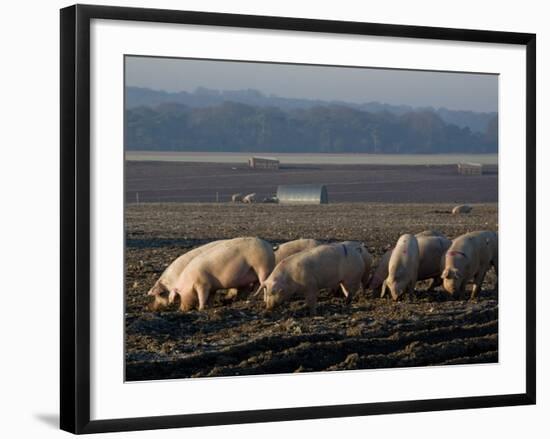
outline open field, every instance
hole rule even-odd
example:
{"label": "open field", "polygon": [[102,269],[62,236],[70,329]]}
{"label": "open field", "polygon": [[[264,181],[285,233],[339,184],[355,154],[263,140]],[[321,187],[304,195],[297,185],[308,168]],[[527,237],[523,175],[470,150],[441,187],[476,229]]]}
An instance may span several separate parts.
{"label": "open field", "polygon": [[246,164],[210,163],[127,161],[125,169],[125,194],[128,203],[143,202],[228,202],[234,193],[257,193],[260,198],[274,195],[279,184],[327,184],[329,202],[361,202],[416,203],[436,202],[451,203],[479,203],[496,202],[498,198],[498,166],[484,166],[484,174],[480,176],[459,176],[455,165],[374,165],[356,164],[282,165],[280,170],[268,170],[250,169]]}
{"label": "open field", "polygon": [[375,297],[368,293],[357,296],[349,308],[344,305],[343,297],[321,293],[317,317],[310,317],[300,297],[267,315],[261,301],[247,301],[245,295],[229,300],[219,291],[213,307],[203,312],[194,311],[184,314],[172,309],[158,313],[148,312],[146,292],[167,265],[177,256],[192,248],[212,240],[240,236],[258,236],[275,244],[304,236],[329,241],[352,239],[364,241],[377,259],[404,232],[416,233],[426,229],[435,229],[453,237],[468,231],[483,229],[498,230],[497,203],[476,204],[471,214],[452,216],[450,203],[420,204],[355,203],[302,206],[164,203],[149,203],[126,206],[126,380],[136,380],[377,368],[461,364],[498,361],[498,293],[494,290],[496,277],[493,271],[489,272],[477,303],[450,300],[442,291],[427,293],[423,284],[418,284],[416,297],[396,303]]}
{"label": "open field", "polygon": [[280,160],[281,164],[301,164],[344,165],[348,164],[377,165],[452,165],[462,162],[476,162],[485,165],[498,165],[498,154],[494,153],[488,154],[367,154],[353,153],[340,154],[318,153],[246,153],[224,152],[212,153],[194,152],[156,151],[125,151],[125,158],[129,161],[155,161],[178,162],[213,163],[230,163],[235,164],[246,163],[249,157],[254,156],[265,157],[274,157]]}

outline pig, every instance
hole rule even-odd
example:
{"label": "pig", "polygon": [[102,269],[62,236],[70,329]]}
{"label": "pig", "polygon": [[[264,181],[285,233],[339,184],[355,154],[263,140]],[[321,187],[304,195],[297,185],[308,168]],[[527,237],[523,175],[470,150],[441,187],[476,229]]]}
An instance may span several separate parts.
{"label": "pig", "polygon": [[441,259],[451,245],[451,240],[442,235],[434,235],[418,234],[416,235],[419,251],[419,264],[417,281],[430,279],[430,283],[428,287],[429,291],[441,285],[442,281],[441,276],[442,269],[441,264]]}
{"label": "pig", "polygon": [[372,256],[364,243],[357,241],[345,241],[341,243],[347,247],[355,249],[361,256],[363,260],[364,264],[364,273],[362,279],[362,286],[366,289],[368,282],[373,262]]}
{"label": "pig", "polygon": [[389,260],[388,269],[388,275],[383,283],[381,297],[384,297],[386,290],[389,289],[393,300],[396,301],[406,292],[413,294],[418,275],[419,261],[419,251],[417,238],[411,234],[404,234],[398,240]]}
{"label": "pig", "polygon": [[346,303],[350,304],[354,294],[361,289],[361,281],[364,271],[365,263],[359,251],[340,243],[320,245],[312,249],[300,252],[283,259],[275,268],[269,277],[260,284],[257,295],[263,290],[267,310],[271,310],[297,293],[303,293],[311,316],[315,315],[319,291],[323,289],[329,289],[333,290],[340,286],[346,298]]}
{"label": "pig", "polygon": [[[440,277],[441,271],[441,258],[452,242],[439,231],[427,230],[416,234],[419,250],[419,268],[417,281],[431,279],[428,291],[440,285],[442,281]],[[368,284],[368,288],[379,294],[384,280],[388,275],[388,268],[389,262],[393,248],[383,255],[373,275]]]}
{"label": "pig", "polygon": [[453,240],[451,245],[445,254],[442,262],[444,266],[441,276],[444,288],[451,296],[459,298],[464,297],[466,285],[472,278],[474,283],[469,300],[475,300],[481,288],[486,272],[493,266],[498,277],[498,236],[496,232],[488,231],[477,231],[462,235]]}
{"label": "pig", "polygon": [[178,278],[169,296],[169,302],[173,303],[179,298],[181,311],[186,312],[196,307],[200,310],[205,309],[211,294],[219,289],[241,288],[257,282],[261,283],[265,281],[275,266],[275,256],[271,244],[261,239],[253,237],[242,237],[226,241],[216,246],[210,251],[196,257],[187,265]]}
{"label": "pig", "polygon": [[470,205],[457,205],[452,209],[452,213],[453,215],[462,214],[466,214],[471,212],[472,208]]}
{"label": "pig", "polygon": [[322,243],[314,239],[298,239],[281,244],[275,248],[275,263],[276,265],[284,259],[289,256],[302,251],[311,249],[320,245]]}
{"label": "pig", "polygon": [[224,240],[217,240],[198,247],[185,253],[177,258],[167,267],[146,295],[154,297],[154,302],[150,305],[150,309],[156,311],[168,306],[169,301],[168,296],[169,292],[173,289],[179,276],[192,259],[210,250],[217,245],[226,241]]}
{"label": "pig", "polygon": [[257,201],[256,197],[256,193],[251,193],[243,197],[242,201],[244,202],[242,203],[247,203],[249,204],[254,203]]}
{"label": "pig", "polygon": [[237,193],[232,195],[231,199],[233,203],[243,202],[243,195],[241,193]]}

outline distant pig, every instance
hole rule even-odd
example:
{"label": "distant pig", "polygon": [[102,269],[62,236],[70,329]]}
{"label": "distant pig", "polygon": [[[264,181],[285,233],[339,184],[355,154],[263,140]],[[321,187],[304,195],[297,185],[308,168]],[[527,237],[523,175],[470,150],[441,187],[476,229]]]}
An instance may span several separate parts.
{"label": "distant pig", "polygon": [[234,193],[231,198],[233,203],[243,202],[243,195],[240,193]]}
{"label": "distant pig", "polygon": [[443,286],[446,291],[453,296],[458,297],[463,297],[465,293],[466,284],[473,279],[474,284],[471,292],[470,299],[475,300],[478,294],[487,271],[493,266],[498,276],[498,236],[496,232],[488,231],[477,231],[468,233],[460,236],[453,240],[451,245],[445,255],[443,260],[444,268],[441,276],[443,280]]}
{"label": "distant pig", "polygon": [[187,252],[177,258],[167,267],[146,295],[154,297],[154,302],[150,305],[152,310],[159,310],[167,306],[169,302],[168,297],[169,292],[174,288],[177,280],[181,273],[192,259],[210,250],[217,245],[226,241],[224,240],[218,240],[203,245]]}
{"label": "distant pig", "polygon": [[244,237],[225,241],[208,252],[193,259],[186,267],[180,275],[169,297],[170,303],[174,303],[178,297],[180,301],[180,310],[185,312],[196,307],[201,311],[207,306],[209,295],[219,289],[241,288],[257,282],[261,283],[265,281],[275,266],[275,256],[271,245],[262,239],[251,237]]}
{"label": "distant pig", "polygon": [[472,208],[470,205],[457,205],[459,206],[455,206],[452,210],[452,214],[454,215],[461,214],[466,214],[471,212]]}
{"label": "distant pig", "polygon": [[299,293],[303,293],[311,316],[315,314],[319,291],[323,289],[335,290],[340,286],[346,297],[346,302],[350,303],[354,294],[361,289],[361,281],[364,271],[364,261],[359,252],[340,243],[336,244],[321,245],[309,250],[297,253],[282,260],[275,268],[271,274],[260,286],[257,292],[265,291],[264,298],[268,311]]}
{"label": "distant pig", "polygon": [[257,197],[256,193],[251,193],[243,197],[242,202],[244,203],[253,204],[251,203],[256,203],[257,199]]}
{"label": "distant pig", "polygon": [[418,275],[419,261],[419,251],[417,238],[411,234],[404,234],[398,240],[389,260],[388,271],[388,275],[383,284],[382,289],[381,298],[385,295],[386,289],[389,289],[393,300],[396,301],[406,292],[413,294]]}
{"label": "distant pig", "polygon": [[322,243],[314,239],[298,239],[291,241],[278,245],[275,249],[275,263],[277,264],[289,256],[302,251],[311,249],[320,245]]}

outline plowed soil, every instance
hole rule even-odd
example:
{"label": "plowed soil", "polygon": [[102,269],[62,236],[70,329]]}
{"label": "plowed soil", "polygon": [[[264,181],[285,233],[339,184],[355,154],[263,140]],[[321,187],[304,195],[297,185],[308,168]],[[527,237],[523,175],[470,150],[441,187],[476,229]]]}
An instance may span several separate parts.
{"label": "plowed soil", "polygon": [[416,233],[426,229],[438,230],[453,238],[465,232],[483,229],[498,230],[497,204],[476,204],[471,214],[455,216],[450,214],[452,204],[400,204],[358,203],[305,206],[168,203],[164,204],[127,205],[126,218],[126,379],[130,381],[194,377],[247,375],[317,371],[498,362],[498,298],[493,271],[489,271],[477,302],[450,299],[443,291],[427,292],[424,283],[418,283],[415,296],[396,303],[375,297],[369,292],[356,296],[351,306],[346,306],[342,296],[322,291],[316,317],[310,317],[302,299],[298,297],[268,314],[260,300],[248,300],[246,292],[229,300],[222,291],[217,293],[212,307],[202,312],[194,311],[184,314],[174,309],[158,312],[149,312],[147,291],[169,263],[180,254],[212,240],[242,236],[258,236],[274,244],[302,237],[309,237],[327,241],[362,240],[377,259],[405,232]]}

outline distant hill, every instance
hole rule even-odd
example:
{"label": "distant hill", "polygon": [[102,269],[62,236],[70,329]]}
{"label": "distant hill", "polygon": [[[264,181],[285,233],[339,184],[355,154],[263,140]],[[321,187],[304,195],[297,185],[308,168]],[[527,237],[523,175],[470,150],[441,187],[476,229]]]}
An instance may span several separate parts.
{"label": "distant hill", "polygon": [[[284,106],[249,104],[221,99],[217,93],[203,92],[185,98],[196,98],[202,105],[190,105],[172,101],[147,105],[132,106],[136,101],[134,89],[127,94],[135,96],[131,101],[127,98],[125,137],[127,150],[237,152],[385,153],[481,153],[496,152],[498,144],[498,120],[495,113],[488,121],[486,129],[482,132],[473,131],[468,127],[448,123],[436,112],[426,109],[396,112],[384,110],[368,111],[341,104],[291,105]],[[151,102],[165,95],[139,89],[142,101]],[[249,91],[250,99],[264,99],[258,92]],[[190,95],[178,92],[178,96]]]}
{"label": "distant hill", "polygon": [[266,95],[254,89],[228,91],[209,89],[202,87],[197,88],[194,92],[168,92],[136,87],[126,87],[126,108],[129,109],[141,106],[154,107],[160,104],[169,103],[178,103],[193,108],[201,108],[219,105],[226,101],[245,104],[260,107],[276,107],[285,111],[299,109],[309,109],[319,106],[330,106],[337,105],[373,113],[388,112],[397,115],[401,115],[415,111],[423,112],[428,111],[433,112],[448,124],[453,124],[461,128],[467,127],[473,132],[485,133],[491,120],[498,115],[494,112],[479,112],[450,110],[445,108],[419,107],[413,107],[405,105],[393,105],[376,102],[370,102],[361,104],[339,101],[329,101],[305,99],[287,98],[271,95]]}

